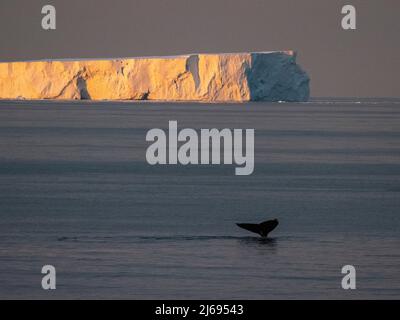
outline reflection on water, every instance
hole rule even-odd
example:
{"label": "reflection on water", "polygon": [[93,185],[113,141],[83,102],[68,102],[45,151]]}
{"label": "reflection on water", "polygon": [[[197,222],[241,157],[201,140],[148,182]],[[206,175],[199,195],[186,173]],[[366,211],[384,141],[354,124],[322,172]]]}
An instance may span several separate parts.
{"label": "reflection on water", "polygon": [[244,237],[239,239],[238,239],[241,244],[250,246],[255,247],[265,247],[276,248],[277,244],[277,238],[271,238],[251,237]]}
{"label": "reflection on water", "polygon": [[276,238],[265,238],[254,236],[255,237],[247,236],[248,237],[240,236],[142,236],[116,237],[91,237],[87,236],[75,237],[77,236],[71,237],[62,236],[62,237],[57,238],[57,241],[63,241],[86,242],[99,242],[110,241],[118,239],[118,241],[134,242],[139,241],[159,242],[166,241],[185,241],[183,242],[192,241],[200,241],[223,240],[237,240],[251,243],[270,244],[275,243]]}

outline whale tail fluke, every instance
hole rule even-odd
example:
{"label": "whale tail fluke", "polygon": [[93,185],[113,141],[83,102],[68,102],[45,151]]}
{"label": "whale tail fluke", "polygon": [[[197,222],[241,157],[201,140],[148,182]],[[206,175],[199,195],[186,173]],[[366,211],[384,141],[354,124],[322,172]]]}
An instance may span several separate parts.
{"label": "whale tail fluke", "polygon": [[269,233],[277,227],[279,223],[277,219],[275,219],[271,220],[265,221],[259,224],[239,223],[237,223],[237,226],[241,228],[251,232],[256,233],[263,237],[267,237]]}

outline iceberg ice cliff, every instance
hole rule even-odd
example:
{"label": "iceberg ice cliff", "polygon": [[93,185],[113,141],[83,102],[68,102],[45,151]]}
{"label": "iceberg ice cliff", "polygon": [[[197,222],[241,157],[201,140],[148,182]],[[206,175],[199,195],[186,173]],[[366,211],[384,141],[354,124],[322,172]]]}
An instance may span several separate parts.
{"label": "iceberg ice cliff", "polygon": [[279,101],[307,101],[309,97],[309,77],[296,63],[296,53],[292,51],[215,54],[194,54],[175,56],[101,59],[51,60],[0,63],[0,99],[65,99],[120,100],[192,101],[211,102]]}

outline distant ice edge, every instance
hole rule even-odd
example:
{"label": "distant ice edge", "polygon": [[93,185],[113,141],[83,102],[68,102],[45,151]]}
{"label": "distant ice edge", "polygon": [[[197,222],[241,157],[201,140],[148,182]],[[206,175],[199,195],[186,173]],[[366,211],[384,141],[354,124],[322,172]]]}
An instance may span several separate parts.
{"label": "distant ice edge", "polygon": [[236,102],[259,101],[278,102],[276,101],[303,102],[308,101],[310,96],[310,78],[296,62],[296,51],[275,51],[271,52],[208,54],[196,54],[160,57],[116,58],[102,59],[48,60],[0,63],[0,99],[19,99],[42,100],[46,99],[65,100],[142,100],[174,102]]}

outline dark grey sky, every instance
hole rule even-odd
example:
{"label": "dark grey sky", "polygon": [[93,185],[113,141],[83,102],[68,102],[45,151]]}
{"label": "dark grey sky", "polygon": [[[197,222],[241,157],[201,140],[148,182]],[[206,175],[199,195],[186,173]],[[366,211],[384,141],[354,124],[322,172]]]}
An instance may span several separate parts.
{"label": "dark grey sky", "polygon": [[[4,61],[44,58],[100,57],[118,57],[148,55],[163,55],[198,52],[232,52],[292,49],[299,51],[299,62],[311,77],[312,96],[375,96],[400,97],[400,0],[394,0],[220,0],[4,0],[0,0],[0,59]],[[345,31],[340,28],[341,6],[352,3],[357,9],[357,31]],[[41,7],[45,4],[53,4],[57,10],[57,31],[45,31],[41,29]]]}

